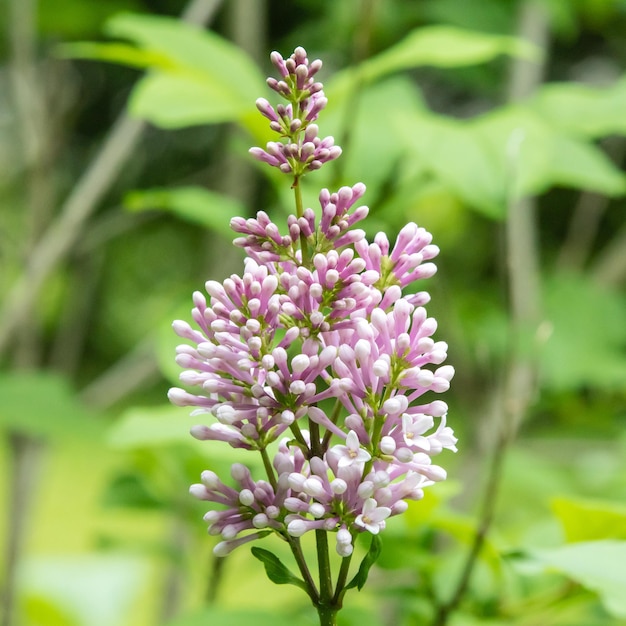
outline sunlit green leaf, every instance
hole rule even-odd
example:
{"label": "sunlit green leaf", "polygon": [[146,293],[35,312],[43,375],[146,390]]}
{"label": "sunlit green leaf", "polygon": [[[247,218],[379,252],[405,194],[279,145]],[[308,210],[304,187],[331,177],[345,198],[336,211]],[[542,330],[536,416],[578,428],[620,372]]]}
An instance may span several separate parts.
{"label": "sunlit green leaf", "polygon": [[169,129],[202,124],[218,123],[237,120],[250,110],[252,101],[244,100],[231,93],[220,84],[197,75],[153,73],[140,80],[132,93],[129,106],[132,114],[145,119],[158,126]]}
{"label": "sunlit green leaf", "polygon": [[[244,97],[262,92],[265,86],[262,75],[252,60],[239,48],[211,31],[171,18],[159,16],[124,13],[115,16],[107,21],[105,29],[109,36],[131,40],[143,49],[161,52],[178,64],[181,69],[196,70],[208,80]],[[252,106],[257,96],[253,95]]]}
{"label": "sunlit green leaf", "polygon": [[515,106],[501,109],[476,119],[473,127],[487,142],[489,151],[493,156],[493,173],[505,180],[507,197],[511,198],[541,193],[553,186],[563,186],[591,190],[609,195],[624,194],[626,181],[624,176],[597,147],[582,140],[562,134],[530,109]]}
{"label": "sunlit green leaf", "polygon": [[23,594],[20,604],[20,608],[25,620],[29,626],[83,626],[79,618],[75,616],[65,607],[61,606],[59,602],[54,599],[41,594],[33,593]]}
{"label": "sunlit green leaf", "polygon": [[453,27],[435,25],[416,29],[399,43],[366,62],[361,69],[362,75],[368,80],[374,80],[385,74],[418,66],[429,65],[439,67],[459,67],[484,63],[502,55],[519,56],[537,60],[538,52],[533,46],[522,40],[513,37],[470,31]]}
{"label": "sunlit green leaf", "polygon": [[221,194],[199,187],[179,187],[177,188],[160,188],[132,191],[125,196],[124,201],[125,207],[132,211],[139,211],[157,209],[166,211],[194,224],[219,232],[229,237],[234,234],[229,226],[231,218],[245,214],[245,207],[238,201],[232,197]]}
{"label": "sunlit green leaf", "polygon": [[548,84],[541,88],[531,102],[532,106],[545,118],[556,127],[574,135],[593,138],[598,138],[613,134],[626,134],[626,117],[623,113],[626,109],[626,79],[623,78],[612,86],[603,88],[593,87],[577,83]]}
{"label": "sunlit green leaf", "polygon": [[406,147],[414,157],[418,158],[430,172],[458,197],[474,208],[491,217],[500,217],[504,215],[506,195],[505,181],[499,170],[498,155],[491,152],[488,148],[487,142],[467,124],[441,116],[420,114],[412,116],[400,116],[393,123],[404,132]]}
{"label": "sunlit green leaf", "polygon": [[186,443],[193,441],[189,433],[189,427],[197,422],[197,418],[189,418],[180,407],[166,405],[155,407],[140,407],[128,409],[110,430],[108,436],[108,441],[113,447],[124,448],[144,447],[162,445],[168,445],[174,443]]}
{"label": "sunlit green leaf", "polygon": [[86,408],[82,406],[67,380],[59,375],[43,372],[3,373],[0,377],[0,425],[15,431],[34,436],[60,438],[80,436],[94,436],[101,431],[102,426]]}
{"label": "sunlit green leaf", "polygon": [[256,132],[257,123],[250,121],[255,110],[254,102],[266,89],[262,75],[254,63],[241,49],[210,31],[171,18],[134,14],[120,14],[107,21],[106,32],[113,37],[128,39],[136,44],[137,49],[121,44],[100,45],[96,44],[81,44],[69,49],[77,54],[147,68],[151,70],[137,85],[131,96],[129,106],[132,114],[166,128],[174,128],[200,124],[239,121]]}
{"label": "sunlit green leaf", "polygon": [[59,40],[59,38],[83,38],[87,36],[95,36],[99,35],[104,21],[120,11],[130,11],[141,10],[143,4],[138,0],[108,0],[104,2],[86,2],[82,0],[54,0],[54,2],[42,2],[37,5],[37,24],[39,31],[52,40]]}
{"label": "sunlit green leaf", "polygon": [[626,190],[626,177],[603,152],[592,144],[584,142],[572,137],[558,136],[554,139],[553,152],[554,157],[549,174],[551,183],[560,186],[589,190],[609,196],[622,195]]}
{"label": "sunlit green leaf", "polygon": [[552,508],[562,525],[568,542],[575,542],[606,539],[619,539],[626,540],[626,505],[615,501],[606,501],[559,497],[552,500]]}
{"label": "sunlit green leaf", "polygon": [[28,559],[21,568],[21,583],[23,592],[27,597],[33,594],[40,598],[48,598],[73,617],[80,626],[118,626],[125,622],[129,608],[134,599],[145,583],[148,568],[145,562],[135,557],[119,555],[91,555],[56,557],[42,557]]}
{"label": "sunlit green leaf", "polygon": [[542,382],[548,387],[558,389],[571,389],[591,385],[604,389],[623,388],[626,377],[626,363],[623,357],[623,351],[626,344],[626,300],[623,295],[598,286],[589,279],[573,275],[555,275],[547,281],[544,291],[546,318],[553,330],[541,350]]}
{"label": "sunlit green leaf", "polygon": [[146,68],[151,67],[165,69],[176,67],[167,56],[157,51],[144,50],[128,44],[118,43],[75,42],[58,46],[56,50],[58,55],[67,58],[74,58],[106,61],[139,68]]}
{"label": "sunlit green leaf", "polygon": [[607,611],[616,617],[626,618],[626,596],[623,591],[626,587],[626,541],[602,540],[604,541],[591,541],[569,544],[558,548],[530,551],[530,555],[549,569],[558,571],[599,595]]}

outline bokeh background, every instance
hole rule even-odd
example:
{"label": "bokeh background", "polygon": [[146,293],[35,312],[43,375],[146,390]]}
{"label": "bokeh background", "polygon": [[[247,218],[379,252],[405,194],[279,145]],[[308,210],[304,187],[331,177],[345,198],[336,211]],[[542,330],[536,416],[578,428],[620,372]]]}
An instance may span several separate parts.
{"label": "bokeh background", "polygon": [[229,217],[267,210],[277,221],[292,211],[288,181],[251,160],[246,149],[270,139],[253,101],[272,95],[263,83],[274,48],[287,55],[299,44],[325,63],[320,76],[330,101],[319,127],[345,149],[342,158],[306,178],[305,202],[313,208],[320,188],[365,182],[370,216],[365,229],[395,234],[408,220],[430,229],[441,250],[429,305],[457,373],[447,398],[460,452],[441,457],[450,477],[386,528],[382,556],[364,591],[349,593],[340,624],[423,625],[601,626],[626,623],[626,243],[624,154],[626,146],[626,2],[622,0],[273,0],[4,0],[0,14],[0,531],[2,626],[307,625],[317,620],[299,589],[271,586],[246,546],[225,560],[214,560],[202,518],[204,507],[187,496],[188,487],[206,467],[223,473],[240,455],[231,448],[190,440],[187,411],[168,406],[165,392],[177,381],[171,320],[189,318],[192,292],[242,269],[242,255],[230,245]]}

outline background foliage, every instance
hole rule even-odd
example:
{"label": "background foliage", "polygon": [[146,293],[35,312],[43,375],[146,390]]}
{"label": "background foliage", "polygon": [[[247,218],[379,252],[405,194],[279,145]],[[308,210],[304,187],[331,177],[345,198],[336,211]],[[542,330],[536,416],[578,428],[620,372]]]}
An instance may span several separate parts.
{"label": "background foliage", "polygon": [[201,519],[203,508],[186,495],[201,469],[223,469],[240,456],[227,447],[192,441],[186,433],[195,420],[164,402],[167,387],[177,379],[170,320],[188,317],[191,291],[241,269],[241,255],[230,246],[229,217],[263,209],[275,215],[292,211],[283,184],[247,156],[247,147],[267,141],[267,131],[253,101],[268,94],[264,82],[270,49],[289,54],[297,44],[324,60],[323,79],[330,102],[320,126],[344,148],[342,159],[305,179],[305,199],[313,207],[320,187],[365,182],[370,209],[369,232],[395,232],[410,219],[432,231],[441,249],[431,306],[458,372],[448,399],[461,450],[449,465],[449,482],[436,487],[384,532],[382,554],[363,592],[349,594],[343,624],[489,624],[595,626],[626,623],[626,492],[626,244],[624,155],[626,127],[626,3],[622,0],[420,0],[220,1],[118,0],[101,3],[82,0],[7,0],[2,38],[0,116],[0,393],[2,534],[4,626],[124,626],[227,624],[315,624],[315,617],[296,588],[273,587],[246,548],[215,562]]}

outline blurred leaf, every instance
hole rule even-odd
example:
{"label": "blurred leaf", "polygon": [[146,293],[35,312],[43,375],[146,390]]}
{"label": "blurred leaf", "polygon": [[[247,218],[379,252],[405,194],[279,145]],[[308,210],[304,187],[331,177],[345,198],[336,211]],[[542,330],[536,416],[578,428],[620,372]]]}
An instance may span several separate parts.
{"label": "blurred leaf", "polygon": [[108,435],[108,443],[115,448],[128,448],[149,447],[179,443],[188,443],[194,441],[189,434],[189,427],[197,422],[185,415],[184,410],[175,406],[166,405],[155,407],[138,407],[127,410],[122,416],[111,428]]}
{"label": "blurred leaf", "polygon": [[[441,511],[433,516],[432,523],[433,529],[450,535],[462,544],[467,546],[471,546],[476,536],[478,520],[466,515],[451,511]],[[492,540],[488,536],[484,542],[479,558],[482,561],[495,573],[500,573],[501,569],[501,564],[500,553]]]}
{"label": "blurred leaf", "polygon": [[584,276],[563,274],[553,276],[546,282],[544,296],[546,317],[553,327],[553,331],[541,352],[542,380],[547,387],[557,389],[573,389],[583,386],[592,386],[601,389],[623,389],[626,379],[626,362],[623,351],[626,344],[626,299],[622,294],[600,287]]}
{"label": "blurred leaf", "polygon": [[499,170],[496,154],[492,154],[487,148],[487,144],[479,134],[475,133],[468,122],[462,122],[442,116],[417,114],[412,116],[401,115],[394,120],[398,131],[404,134],[407,149],[424,164],[429,171],[458,197],[487,216],[494,218],[503,217],[505,206],[505,182]]}
{"label": "blurred leaf", "polygon": [[365,80],[373,81],[388,73],[425,65],[440,67],[460,67],[484,63],[502,55],[518,56],[529,59],[537,59],[538,51],[535,47],[523,40],[514,37],[477,32],[446,26],[435,25],[416,29],[399,43],[364,63],[359,70]]}
{"label": "blurred leaf", "polygon": [[153,73],[140,80],[132,93],[129,106],[131,113],[135,116],[149,121],[159,127],[171,129],[201,124],[211,124],[237,120],[250,112],[254,100],[244,100],[231,93],[218,82],[207,80],[203,76]]}
{"label": "blurred leaf", "polygon": [[247,624],[258,626],[299,626],[300,620],[288,615],[281,615],[281,613],[273,612],[246,610],[231,610],[211,607],[194,614],[180,617],[175,619],[171,622],[167,622],[166,626],[205,626],[212,624],[219,626],[240,626]]}
{"label": "blurred leaf", "polygon": [[360,591],[367,581],[371,569],[380,556],[382,547],[382,541],[378,535],[372,535],[369,549],[361,562],[358,570],[354,577],[348,582],[344,588],[344,591],[356,587]]}
{"label": "blurred leaf", "polygon": [[618,195],[626,192],[626,178],[597,147],[582,140],[559,133],[555,127],[547,123],[531,110],[520,106],[511,106],[497,110],[474,120],[474,129],[486,142],[489,152],[495,157],[492,162],[493,174],[503,179],[507,188],[507,197],[519,197],[524,195],[541,193],[553,186],[564,186],[591,190],[609,195]]}
{"label": "blurred leaf", "polygon": [[65,58],[71,58],[99,60],[140,68],[154,67],[164,69],[170,69],[174,67],[167,56],[156,51],[144,50],[128,44],[114,43],[76,42],[67,44],[61,44],[55,50],[58,55]]}
{"label": "blurred leaf", "polygon": [[[367,201],[370,205],[383,195],[387,202],[390,191],[397,183],[401,163],[406,160],[405,129],[393,122],[398,116],[410,113],[418,113],[424,110],[424,103],[420,92],[407,76],[395,76],[371,85],[365,86],[354,100],[340,95],[330,99],[328,107],[325,111],[323,129],[341,143],[348,142],[349,149],[345,150],[334,170],[340,172],[341,179],[350,185],[359,180],[367,182]],[[313,198],[317,199],[320,184],[330,186],[337,182],[330,177],[321,183],[317,174],[311,185],[314,189]],[[381,124],[381,111],[384,111],[385,121]],[[346,132],[346,120],[349,119],[349,131]],[[319,175],[324,176],[326,171],[322,170]]]}
{"label": "blurred leaf", "polygon": [[20,608],[28,626],[81,626],[81,622],[66,609],[53,599],[45,596],[34,593],[28,593],[21,599]]}
{"label": "blurred leaf", "polygon": [[[131,40],[143,49],[161,52],[178,64],[181,69],[189,70],[194,69],[210,80],[243,97],[261,92],[265,87],[264,78],[254,62],[240,48],[209,30],[171,18],[159,16],[124,13],[115,16],[106,22],[105,31],[109,36]],[[256,99],[254,95],[252,102]]]}
{"label": "blurred leaf", "polygon": [[551,504],[552,508],[562,525],[568,542],[576,542],[606,539],[619,539],[626,540],[626,505],[618,502],[610,501],[600,501],[584,499],[577,499],[560,497],[554,499]]}
{"label": "blurred leaf", "polygon": [[105,20],[113,15],[122,11],[140,10],[142,3],[137,0],[108,0],[104,2],[86,2],[82,0],[55,0],[51,2],[43,2],[37,5],[37,24],[42,33],[46,34],[50,39],[55,40],[62,38],[84,38],[85,36],[98,35]]}
{"label": "blurred leaf", "polygon": [[158,325],[156,339],[156,354],[159,368],[163,376],[174,386],[180,386],[181,382],[179,377],[183,369],[175,362],[176,352],[176,347],[184,343],[192,343],[183,339],[176,334],[172,327],[173,320],[182,320],[191,322],[192,318],[191,313],[193,306],[190,296],[185,303],[166,315],[162,322]]}
{"label": "blurred leaf", "polygon": [[554,138],[553,154],[554,158],[551,166],[550,178],[546,183],[592,191],[609,196],[620,196],[626,191],[626,180],[625,176],[602,151],[592,144],[584,142],[572,137],[558,136]]}
{"label": "blurred leaf", "polygon": [[118,626],[125,623],[129,607],[136,597],[139,590],[145,583],[147,572],[146,562],[137,558],[120,555],[94,555],[40,558],[30,559],[23,564],[20,575],[23,592],[28,598],[33,594],[40,598],[48,598],[73,617],[80,626]]}
{"label": "blurred leaf", "polygon": [[[109,35],[131,40],[147,53],[155,56],[156,62],[152,72],[139,81],[131,97],[130,112],[162,127],[174,128],[204,123],[243,120],[256,110],[253,102],[265,88],[262,75],[254,63],[241,49],[213,33],[170,18],[133,14],[120,14],[107,22],[106,30]],[[143,56],[128,57],[133,65]],[[119,54],[115,60],[123,60]]]}
{"label": "blurred leaf", "polygon": [[156,496],[141,477],[134,473],[124,473],[116,476],[108,485],[103,497],[102,504],[106,507],[129,507],[141,509],[160,509],[164,507],[164,501]]}
{"label": "blurred leaf", "polygon": [[0,425],[15,431],[34,436],[61,438],[77,436],[97,436],[102,427],[79,401],[67,380],[59,375],[43,372],[34,372],[8,373],[4,372],[0,377]]}
{"label": "blurred leaf", "polygon": [[[204,465],[210,469],[228,468],[233,463],[242,461],[242,450],[234,448],[220,441],[198,441],[189,434],[190,427],[202,422],[211,423],[215,420],[209,415],[199,417],[190,415],[184,408],[166,404],[162,406],[133,407],[124,412],[121,416],[111,427],[108,433],[107,442],[112,448],[129,450],[147,448],[158,457],[156,463],[164,463],[161,446],[190,446],[204,461]],[[245,454],[246,465],[253,468],[262,466],[262,460],[259,454]],[[187,450],[184,454],[189,458],[191,453]]]}
{"label": "blurred leaf", "polygon": [[606,610],[616,617],[626,618],[626,595],[624,591],[626,587],[626,541],[603,540],[569,544],[558,548],[530,551],[531,556],[542,563],[549,569],[558,571],[599,595]]}
{"label": "blurred leaf", "polygon": [[221,233],[227,236],[233,236],[233,231],[229,228],[230,220],[235,216],[244,215],[246,211],[242,203],[231,197],[207,190],[201,187],[179,187],[177,188],[158,188],[132,191],[125,196],[124,201],[125,207],[134,212],[157,209],[167,211],[189,222]]}
{"label": "blurred leaf", "polygon": [[269,551],[255,546],[250,549],[253,556],[263,563],[268,578],[274,583],[279,585],[286,584],[291,584],[301,588],[308,593],[307,586],[304,581],[293,574],[280,560],[276,555]]}
{"label": "blurred leaf", "polygon": [[598,138],[613,134],[626,134],[626,78],[623,78],[608,88],[598,88],[576,83],[549,84],[542,87],[531,101],[530,105],[551,124],[565,132],[584,137]]}
{"label": "blurred leaf", "polygon": [[397,129],[402,130],[406,147],[436,179],[471,207],[492,218],[503,218],[510,199],[544,192],[552,186],[567,186],[591,190],[609,195],[620,195],[626,191],[626,178],[599,149],[583,140],[560,134],[532,111],[517,105],[499,109],[472,120],[458,120],[432,114],[399,114],[394,121]]}

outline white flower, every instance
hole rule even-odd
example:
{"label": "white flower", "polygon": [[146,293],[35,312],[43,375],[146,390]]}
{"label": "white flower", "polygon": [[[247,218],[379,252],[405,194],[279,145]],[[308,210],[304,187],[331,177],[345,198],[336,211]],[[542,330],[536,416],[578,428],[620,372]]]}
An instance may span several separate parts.
{"label": "white flower", "polygon": [[362,512],[355,520],[355,524],[364,528],[373,534],[378,534],[385,526],[385,520],[391,513],[391,509],[388,507],[378,507],[376,500],[372,498],[368,498],[363,505]]}
{"label": "white flower", "polygon": [[333,450],[338,457],[338,467],[341,468],[360,462],[366,463],[371,457],[370,453],[361,448],[358,437],[355,431],[351,430],[346,438],[346,445],[337,445],[333,447]]}

